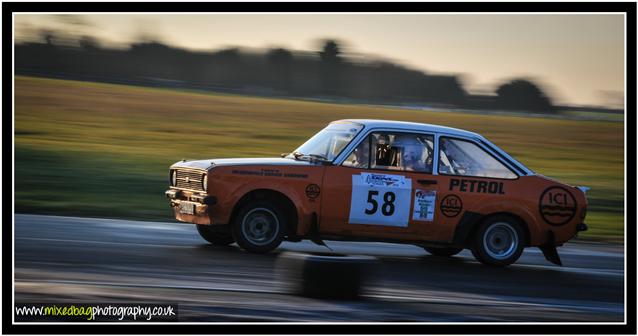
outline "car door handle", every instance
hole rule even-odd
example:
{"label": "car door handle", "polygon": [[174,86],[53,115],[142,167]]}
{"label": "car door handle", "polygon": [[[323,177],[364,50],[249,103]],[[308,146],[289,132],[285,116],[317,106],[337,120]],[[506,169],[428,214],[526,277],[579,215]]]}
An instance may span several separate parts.
{"label": "car door handle", "polygon": [[437,184],[437,180],[425,180],[421,179],[416,181],[419,182],[417,183],[424,185],[426,185]]}

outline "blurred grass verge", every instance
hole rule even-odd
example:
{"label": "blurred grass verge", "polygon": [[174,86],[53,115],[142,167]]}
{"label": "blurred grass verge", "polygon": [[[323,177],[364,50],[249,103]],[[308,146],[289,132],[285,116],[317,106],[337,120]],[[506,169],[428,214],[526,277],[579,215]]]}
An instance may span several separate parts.
{"label": "blurred grass verge", "polygon": [[174,220],[163,193],[167,186],[168,165],[181,159],[236,157],[268,157],[291,151],[332,120],[348,118],[374,118],[432,123],[475,131],[484,135],[536,172],[575,185],[589,185],[590,208],[586,221],[591,229],[579,236],[584,239],[622,241],[624,216],[623,122],[583,121],[396,109],[361,105],[334,104],[206,93],[17,76],[15,80],[15,192],[16,212],[156,220]]}

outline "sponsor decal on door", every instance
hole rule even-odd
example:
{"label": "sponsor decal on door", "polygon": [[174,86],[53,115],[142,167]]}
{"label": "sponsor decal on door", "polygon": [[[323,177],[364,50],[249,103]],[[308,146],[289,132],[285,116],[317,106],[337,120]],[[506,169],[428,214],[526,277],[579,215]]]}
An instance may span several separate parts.
{"label": "sponsor decal on door", "polygon": [[412,218],[415,221],[433,221],[433,219],[436,201],[436,191],[432,190],[424,190],[416,189],[414,199],[414,206]]}

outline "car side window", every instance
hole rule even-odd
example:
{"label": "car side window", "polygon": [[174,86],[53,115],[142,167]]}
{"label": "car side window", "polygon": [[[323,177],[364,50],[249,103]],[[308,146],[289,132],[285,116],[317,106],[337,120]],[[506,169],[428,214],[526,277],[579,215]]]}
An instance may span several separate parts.
{"label": "car side window", "polygon": [[368,136],[356,147],[342,164],[344,166],[357,168],[369,169],[370,143],[370,137]]}
{"label": "car side window", "polygon": [[428,173],[432,173],[433,153],[433,136],[429,135],[398,132],[378,132],[370,135],[370,169],[377,169],[407,171],[412,171]]}
{"label": "car side window", "polygon": [[509,179],[514,179],[518,176],[487,152],[476,144],[470,141],[445,137],[441,137],[439,144],[440,150],[439,173],[442,174],[468,176],[500,178]]}

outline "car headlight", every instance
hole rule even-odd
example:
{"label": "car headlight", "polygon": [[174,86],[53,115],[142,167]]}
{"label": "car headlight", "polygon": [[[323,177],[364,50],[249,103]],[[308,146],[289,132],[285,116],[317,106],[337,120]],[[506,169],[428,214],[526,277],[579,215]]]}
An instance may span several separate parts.
{"label": "car headlight", "polygon": [[202,180],[202,187],[204,191],[207,191],[207,174],[204,174]]}
{"label": "car headlight", "polygon": [[176,170],[171,170],[170,173],[170,186],[175,186],[176,184]]}

